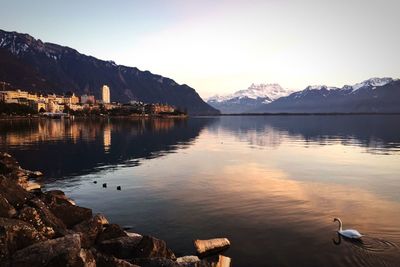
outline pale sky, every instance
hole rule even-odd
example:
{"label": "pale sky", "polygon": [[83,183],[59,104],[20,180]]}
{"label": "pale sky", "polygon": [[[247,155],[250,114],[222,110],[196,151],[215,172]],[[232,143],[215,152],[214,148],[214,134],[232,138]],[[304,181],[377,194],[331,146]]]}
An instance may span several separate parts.
{"label": "pale sky", "polygon": [[141,1],[127,0],[67,0],[0,0],[0,28],[4,30],[23,32],[45,41],[72,47],[82,53],[128,66],[132,66],[171,78],[180,83],[185,83],[195,88],[203,98],[216,94],[224,94],[247,88],[252,83],[277,83],[286,88],[302,89],[311,84],[323,84],[340,87],[346,84],[353,84],[372,77],[389,77],[400,78],[400,0],[365,1],[290,0],[197,0],[145,0]]}

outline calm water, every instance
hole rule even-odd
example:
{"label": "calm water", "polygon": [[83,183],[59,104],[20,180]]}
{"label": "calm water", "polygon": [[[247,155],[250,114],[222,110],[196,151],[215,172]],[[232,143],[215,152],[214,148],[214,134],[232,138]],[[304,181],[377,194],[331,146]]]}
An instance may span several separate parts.
{"label": "calm water", "polygon": [[[67,192],[77,203],[107,215],[112,222],[132,227],[135,232],[153,235],[164,239],[177,254],[194,254],[192,240],[197,238],[228,237],[233,245],[225,254],[233,258],[233,266],[400,266],[400,116],[275,116],[200,118],[184,120],[164,120],[42,121],[0,121],[0,150],[10,151],[26,168],[45,171],[46,177],[42,180],[46,188],[59,188]],[[341,239],[336,235],[337,225],[332,222],[333,217],[341,217],[345,228],[354,228],[366,235],[361,243]],[[118,185],[123,186],[121,191],[115,190]],[[102,183],[107,183],[109,187],[103,188]]]}

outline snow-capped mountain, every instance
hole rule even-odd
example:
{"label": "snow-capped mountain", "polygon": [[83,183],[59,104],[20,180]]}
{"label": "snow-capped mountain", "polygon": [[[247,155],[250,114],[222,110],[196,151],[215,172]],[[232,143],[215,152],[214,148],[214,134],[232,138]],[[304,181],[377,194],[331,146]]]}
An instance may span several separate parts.
{"label": "snow-capped mountain", "polygon": [[370,87],[376,87],[383,86],[391,82],[393,82],[393,78],[387,77],[383,78],[372,78],[367,80],[360,83],[358,83],[352,86],[351,86],[354,92],[355,91],[361,88]]}
{"label": "snow-capped mountain", "polygon": [[214,107],[218,109],[223,113],[244,113],[249,111],[255,109],[264,104],[270,103],[275,100],[281,97],[286,96],[293,92],[293,90],[286,89],[282,88],[279,84],[253,84],[246,89],[237,91],[232,94],[222,96],[218,95],[211,97],[207,99],[207,103]]}
{"label": "snow-capped mountain", "polygon": [[361,112],[375,112],[379,113],[392,112],[400,112],[400,80],[389,78],[372,78],[353,85],[346,85],[341,88],[335,87],[330,87],[323,85],[309,86],[303,90],[278,99],[270,103],[263,105],[252,111],[261,113],[265,112],[306,113],[310,113]]}

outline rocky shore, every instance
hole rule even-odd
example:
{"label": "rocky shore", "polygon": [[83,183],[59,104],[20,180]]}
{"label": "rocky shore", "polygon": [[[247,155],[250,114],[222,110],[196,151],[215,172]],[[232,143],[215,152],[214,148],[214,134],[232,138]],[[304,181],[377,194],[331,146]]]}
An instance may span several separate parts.
{"label": "rocky shore", "polygon": [[29,180],[42,175],[40,172],[24,170],[13,157],[6,153],[0,153],[0,267],[17,266],[69,266],[76,267],[87,266],[92,267],[97,266],[112,267],[116,266],[129,267],[137,266],[148,267],[158,266],[173,267],[229,267],[232,259],[217,254],[222,250],[230,246],[228,239],[196,240],[195,244],[197,255],[177,257],[164,241],[154,237],[127,232],[119,225],[110,223],[103,214],[93,214],[91,209],[78,206],[60,190],[43,191],[39,185]]}

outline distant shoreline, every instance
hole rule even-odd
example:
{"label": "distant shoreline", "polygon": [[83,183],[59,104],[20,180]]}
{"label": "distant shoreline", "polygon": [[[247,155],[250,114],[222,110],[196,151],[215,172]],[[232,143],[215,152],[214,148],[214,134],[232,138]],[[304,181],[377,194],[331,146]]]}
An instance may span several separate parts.
{"label": "distant shoreline", "polygon": [[341,116],[346,115],[400,115],[400,112],[388,113],[372,113],[362,112],[346,113],[342,112],[344,113],[240,113],[226,114],[206,115],[195,115],[198,116],[213,116],[217,117],[222,116],[311,116],[316,115],[321,116],[319,115],[328,116],[337,115]]}
{"label": "distant shoreline", "polygon": [[[83,116],[77,116],[75,115],[73,119],[109,119],[107,118],[116,119],[128,119],[132,118],[151,119],[185,119],[189,117],[188,115],[130,115],[124,116],[120,115],[116,116],[101,116],[97,115]],[[54,118],[45,116],[31,115],[4,115],[6,116],[0,115],[0,121],[3,120],[7,120],[40,119],[49,119],[56,120],[61,118]],[[66,117],[65,119],[71,119],[70,117]]]}
{"label": "distant shoreline", "polygon": [[[359,116],[382,115],[389,115],[391,116],[396,115],[400,115],[400,111],[399,113],[248,113],[226,114],[219,114],[197,115],[195,114],[190,116],[188,115],[140,115],[118,116],[100,116],[96,115],[88,116],[75,116],[74,119],[103,119],[107,118],[114,119],[127,119],[131,118],[154,119],[186,119],[192,117],[212,117],[249,116]],[[29,116],[19,115],[11,116],[13,115],[0,115],[0,121],[5,120],[42,119],[55,119],[49,117],[34,115]]]}

